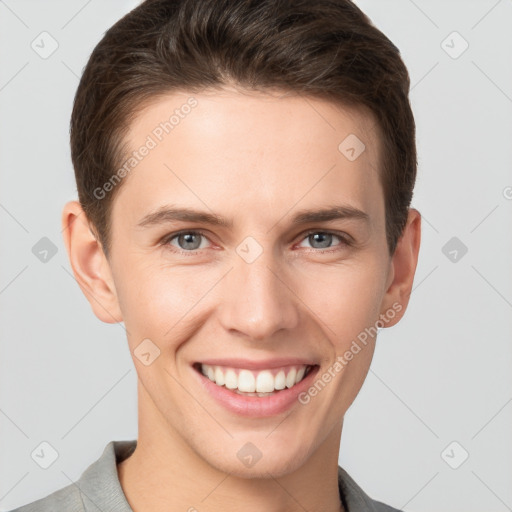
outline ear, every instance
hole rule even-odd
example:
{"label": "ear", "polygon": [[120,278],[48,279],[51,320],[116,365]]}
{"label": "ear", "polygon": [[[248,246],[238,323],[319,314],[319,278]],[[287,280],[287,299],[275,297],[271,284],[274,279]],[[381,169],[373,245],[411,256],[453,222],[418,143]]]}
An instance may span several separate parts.
{"label": "ear", "polygon": [[[382,302],[381,312],[381,316],[385,316],[384,327],[390,327],[396,324],[403,316],[407,307],[412,289],[418,258],[421,236],[421,216],[418,210],[409,207],[408,218],[402,234],[398,242],[390,263],[389,273],[386,288],[386,292]],[[391,319],[389,311],[394,310],[394,315]]]}
{"label": "ear", "polygon": [[95,315],[105,323],[116,323],[122,321],[122,316],[111,271],[110,264],[103,251],[102,246],[90,228],[89,222],[79,202],[74,200],[65,204],[62,214],[62,224],[63,236],[70,263],[76,280],[92,308]]}

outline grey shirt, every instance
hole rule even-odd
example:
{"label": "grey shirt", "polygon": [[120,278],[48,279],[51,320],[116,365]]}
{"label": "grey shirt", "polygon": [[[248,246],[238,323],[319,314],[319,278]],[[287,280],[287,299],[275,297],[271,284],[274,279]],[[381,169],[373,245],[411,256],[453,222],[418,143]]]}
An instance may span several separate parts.
{"label": "grey shirt", "polygon": [[[20,507],[10,512],[133,512],[128,503],[119,481],[116,465],[132,454],[136,446],[137,440],[124,440],[122,441],[112,441],[107,444],[100,458],[94,462],[85,470],[77,481],[29,504]],[[338,465],[338,481],[340,496],[346,512],[402,512],[383,503],[373,500],[362,490],[342,467]]]}

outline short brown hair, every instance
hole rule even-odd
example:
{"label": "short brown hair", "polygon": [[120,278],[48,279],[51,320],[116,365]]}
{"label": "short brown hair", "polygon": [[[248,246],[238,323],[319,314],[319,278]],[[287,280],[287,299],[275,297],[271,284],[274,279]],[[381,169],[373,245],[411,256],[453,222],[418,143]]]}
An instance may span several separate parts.
{"label": "short brown hair", "polygon": [[397,48],[351,0],[146,0],[112,26],[93,50],[76,91],[70,126],[71,154],[80,202],[108,257],[110,250],[110,214],[113,200],[120,184],[99,200],[94,192],[110,180],[121,163],[127,148],[124,138],[132,120],[148,101],[174,91],[198,91],[225,86],[228,81],[252,90],[279,89],[328,100],[338,104],[369,109],[377,121],[382,149],[380,175],[384,193],[386,217],[386,234],[389,251],[392,255],[406,223],[417,171],[414,116],[408,98],[410,83],[408,72]]}

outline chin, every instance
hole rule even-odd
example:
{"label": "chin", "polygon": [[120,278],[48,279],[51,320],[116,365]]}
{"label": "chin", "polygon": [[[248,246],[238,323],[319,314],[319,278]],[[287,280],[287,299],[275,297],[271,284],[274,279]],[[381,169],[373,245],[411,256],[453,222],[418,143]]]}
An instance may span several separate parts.
{"label": "chin", "polygon": [[267,439],[266,447],[258,448],[257,443],[245,442],[238,442],[231,440],[220,453],[215,454],[209,449],[203,456],[204,460],[217,470],[241,478],[250,479],[259,478],[264,479],[272,477],[277,478],[283,477],[299,469],[305,462],[309,455],[303,443],[299,446],[287,446],[280,442],[274,449]]}

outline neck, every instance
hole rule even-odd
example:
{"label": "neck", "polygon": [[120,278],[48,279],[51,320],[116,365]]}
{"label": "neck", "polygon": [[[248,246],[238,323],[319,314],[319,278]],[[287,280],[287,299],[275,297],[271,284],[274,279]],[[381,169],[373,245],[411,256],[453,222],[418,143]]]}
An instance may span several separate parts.
{"label": "neck", "polygon": [[257,512],[264,510],[271,512],[302,512],[306,510],[313,512],[338,512],[343,510],[339,494],[337,468],[342,422],[336,425],[325,439],[298,469],[276,476],[270,471],[252,478],[238,476],[229,471],[224,471],[204,459],[175,431],[165,421],[152,402],[141,395],[139,386],[139,432],[136,449],[130,457],[117,465],[119,481],[133,512],[195,512],[207,509],[211,512],[239,512],[242,503],[244,512]]}

